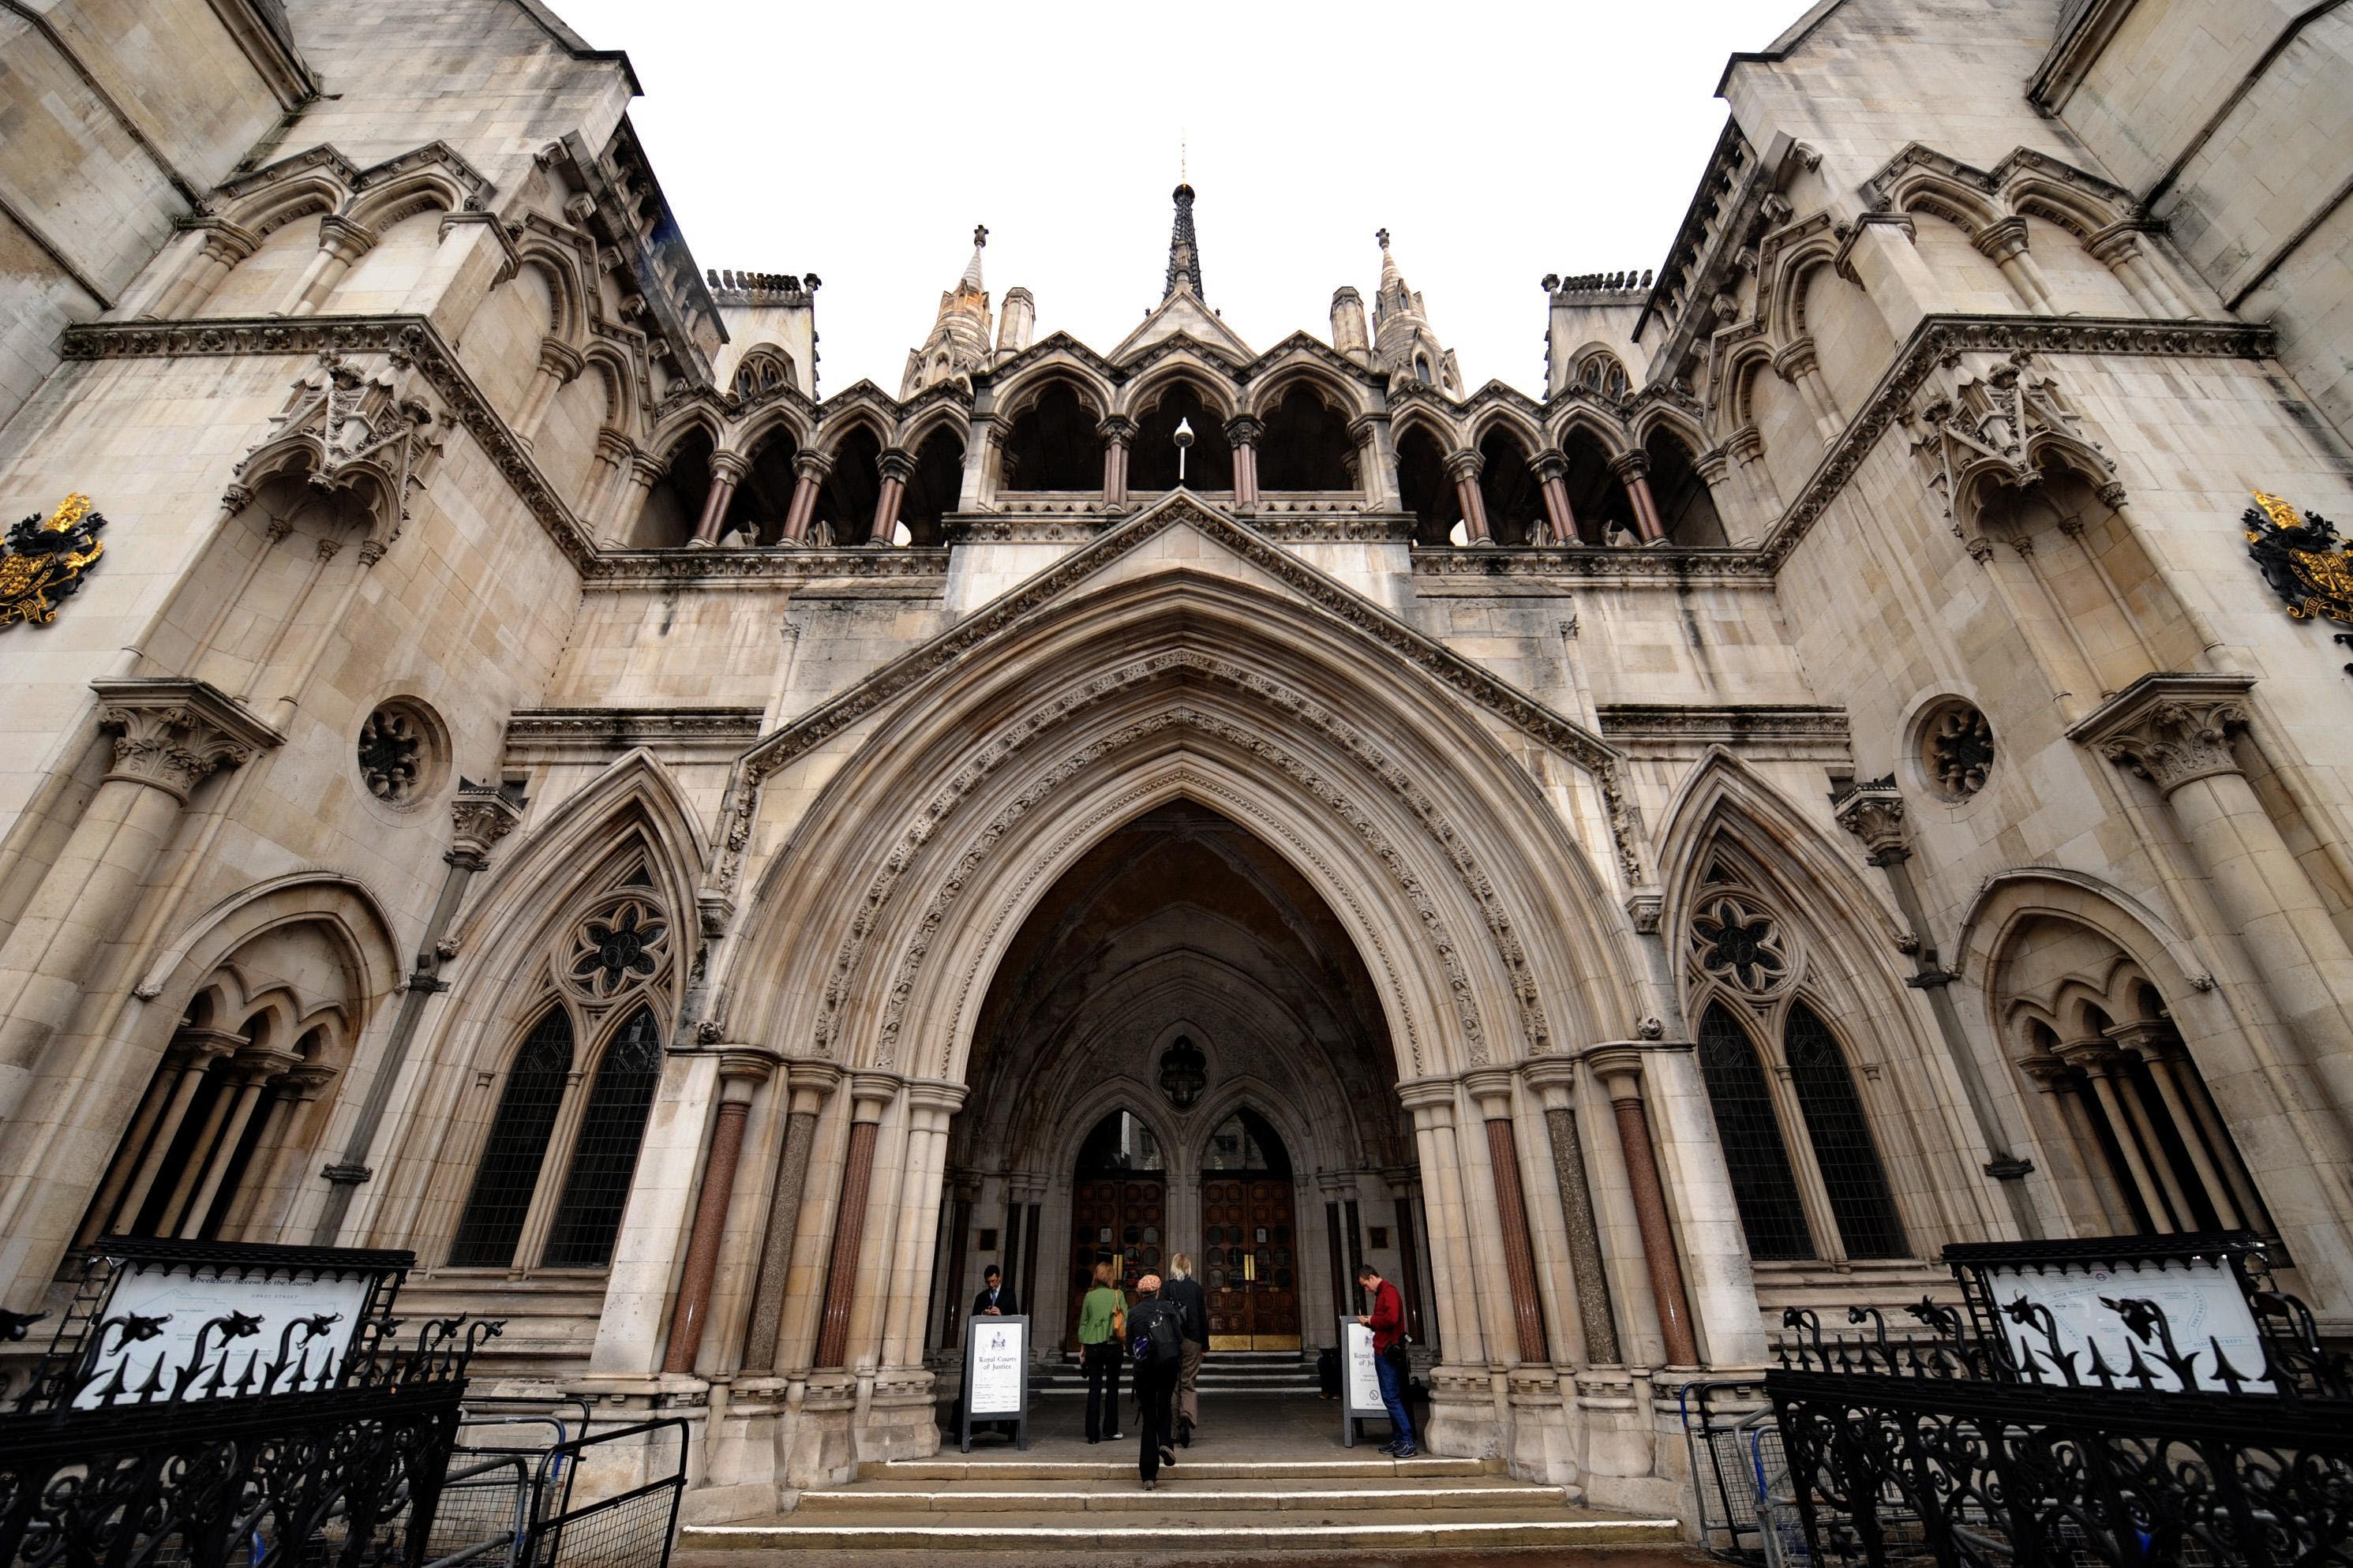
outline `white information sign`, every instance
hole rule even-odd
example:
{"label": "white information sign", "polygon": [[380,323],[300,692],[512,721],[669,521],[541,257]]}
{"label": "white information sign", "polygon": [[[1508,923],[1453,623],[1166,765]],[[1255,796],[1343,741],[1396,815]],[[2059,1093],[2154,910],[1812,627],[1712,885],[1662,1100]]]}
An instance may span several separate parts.
{"label": "white information sign", "polygon": [[1354,1410],[1386,1411],[1380,1389],[1371,1328],[1351,1321],[1344,1323],[1345,1342],[1343,1362],[1345,1383],[1345,1404]]}
{"label": "white information sign", "polygon": [[[190,1363],[206,1322],[234,1311],[259,1318],[258,1333],[225,1341],[217,1329],[206,1342],[204,1367],[190,1384],[185,1398],[206,1397],[215,1367],[222,1368],[222,1394],[230,1394],[251,1364],[254,1393],[279,1354],[281,1337],[294,1321],[326,1314],[336,1320],[324,1334],[306,1340],[299,1331],[292,1338],[289,1362],[300,1365],[303,1349],[310,1353],[302,1385],[316,1387],[324,1370],[339,1365],[350,1348],[372,1285],[371,1278],[320,1279],[194,1278],[184,1268],[123,1272],[104,1311],[108,1319],[129,1315],[168,1319],[157,1337],[114,1348],[115,1331],[107,1331],[107,1351],[75,1402],[85,1408],[97,1405],[103,1392],[113,1386],[113,1369],[123,1367],[123,1392],[133,1394],[142,1388],[160,1362],[167,1392]],[[280,1377],[281,1389],[292,1380],[291,1365]]]}
{"label": "white information sign", "polygon": [[1015,1415],[1023,1414],[1027,1319],[991,1318],[985,1315],[971,1320],[972,1344],[969,1373],[965,1394],[967,1411],[974,1418]]}
{"label": "white information sign", "polygon": [[[2062,1352],[2073,1352],[2077,1377],[2089,1376],[2089,1348],[2096,1344],[2102,1362],[2120,1380],[2131,1365],[2135,1339],[2120,1315],[2102,1304],[2102,1298],[2151,1300],[2165,1314],[2177,1350],[2194,1363],[2196,1386],[2211,1391],[2226,1391],[2214,1375],[2213,1352],[2217,1343],[2248,1392],[2272,1393],[2258,1330],[2233,1271],[2223,1261],[2196,1260],[2048,1268],[1989,1267],[1983,1276],[2001,1329],[2022,1370],[2041,1382],[2064,1382],[2064,1373],[2052,1363],[2050,1343],[2038,1327],[2014,1322],[2001,1310],[2022,1298],[2050,1310]],[[2162,1341],[2138,1347],[2157,1389],[2178,1392],[2182,1383],[2161,1360]]]}

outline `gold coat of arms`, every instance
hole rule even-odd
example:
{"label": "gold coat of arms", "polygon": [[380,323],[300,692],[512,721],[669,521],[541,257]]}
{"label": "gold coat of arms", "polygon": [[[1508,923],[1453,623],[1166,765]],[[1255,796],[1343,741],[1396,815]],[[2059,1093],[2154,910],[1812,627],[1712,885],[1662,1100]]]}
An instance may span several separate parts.
{"label": "gold coat of arms", "polygon": [[90,510],[89,499],[82,494],[69,495],[46,521],[35,513],[10,529],[0,554],[0,630],[22,623],[47,625],[55,619],[59,604],[75,591],[103,553],[105,546],[95,536],[107,524],[103,516]]}
{"label": "gold coat of arms", "polygon": [[2327,619],[2353,626],[2353,557],[2330,521],[2309,510],[2300,515],[2289,502],[2264,492],[2253,491],[2255,504],[2242,518],[2250,554],[2295,619]]}

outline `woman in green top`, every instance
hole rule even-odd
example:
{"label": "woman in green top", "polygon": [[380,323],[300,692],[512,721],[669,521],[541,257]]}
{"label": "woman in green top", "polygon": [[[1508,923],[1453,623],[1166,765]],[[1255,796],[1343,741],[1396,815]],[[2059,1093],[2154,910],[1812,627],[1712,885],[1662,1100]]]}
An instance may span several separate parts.
{"label": "woman in green top", "polygon": [[1078,1335],[1087,1380],[1086,1436],[1090,1444],[1123,1436],[1118,1427],[1120,1365],[1125,1321],[1126,1299],[1115,1284],[1115,1266],[1111,1261],[1097,1262],[1093,1273],[1094,1285],[1082,1300]]}

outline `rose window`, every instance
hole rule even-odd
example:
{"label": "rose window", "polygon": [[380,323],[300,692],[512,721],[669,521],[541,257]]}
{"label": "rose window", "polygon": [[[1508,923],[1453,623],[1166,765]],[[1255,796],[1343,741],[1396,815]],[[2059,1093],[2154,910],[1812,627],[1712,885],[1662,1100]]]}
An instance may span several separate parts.
{"label": "rose window", "polygon": [[364,725],[357,745],[357,762],[364,781],[375,798],[394,805],[406,804],[419,793],[426,759],[427,737],[424,726],[415,715],[397,707],[385,706],[372,713]]}
{"label": "rose window", "polygon": [[564,973],[572,988],[594,1002],[608,1001],[627,991],[654,980],[665,968],[670,950],[670,922],[666,913],[648,898],[632,895],[611,900],[592,910],[575,929]]}
{"label": "rose window", "polygon": [[1987,718],[1974,705],[1955,702],[1932,714],[1923,730],[1923,763],[1936,789],[1948,800],[1965,800],[1982,790],[1996,756],[1996,747]]}
{"label": "rose window", "polygon": [[1748,994],[1766,994],[1781,988],[1794,977],[1795,964],[1778,924],[1769,914],[1741,898],[1718,894],[1705,898],[1691,921],[1691,947],[1697,963],[1704,972]]}

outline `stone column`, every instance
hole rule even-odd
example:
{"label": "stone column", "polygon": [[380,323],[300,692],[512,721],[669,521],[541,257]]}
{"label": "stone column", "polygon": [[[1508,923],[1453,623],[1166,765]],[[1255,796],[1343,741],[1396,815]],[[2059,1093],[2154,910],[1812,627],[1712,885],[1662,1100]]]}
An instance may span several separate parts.
{"label": "stone column", "polygon": [[1472,448],[1460,448],[1447,455],[1444,461],[1445,471],[1454,483],[1469,543],[1475,545],[1492,543],[1492,537],[1479,481],[1484,461],[1482,455]]}
{"label": "stone column", "polygon": [[712,454],[710,460],[712,479],[702,514],[690,543],[690,548],[707,548],[714,544],[734,490],[749,469],[749,461],[743,454],[731,451],[719,451]]}
{"label": "stone column", "polygon": [[190,264],[165,289],[147,314],[153,319],[172,320],[179,318],[209,298],[237,266],[257,250],[261,239],[236,225],[216,221]]}
{"label": "stone column", "polygon": [[2098,1221],[2108,1233],[2128,1229],[2133,1223],[2130,1206],[2100,1145],[2084,1101],[2073,1084],[2073,1070],[2054,1055],[2032,1055],[2020,1061],[2020,1069],[2042,1094],[2047,1097],[2065,1125],[2070,1152],[2083,1172],[2100,1211]]}
{"label": "stone column", "polygon": [[0,1124],[13,1119],[22,1104],[45,1043],[68,1022],[81,996],[81,984],[95,955],[128,926],[149,870],[171,839],[191,792],[217,768],[236,766],[284,738],[234,700],[207,683],[174,678],[96,680],[99,728],[114,735],[111,767],[0,950]]}
{"label": "stone column", "polygon": [[1617,1365],[1622,1362],[1590,1188],[1584,1163],[1572,1093],[1576,1079],[1575,1058],[1546,1057],[1525,1061],[1519,1069],[1524,1081],[1538,1096],[1544,1110],[1577,1304],[1586,1362]]}
{"label": "stone column", "polygon": [[605,426],[596,436],[592,474],[575,508],[584,522],[597,531],[600,545],[617,548],[618,541],[611,528],[600,528],[615,489],[635,450],[632,442],[619,431]]}
{"label": "stone column", "polygon": [[1358,447],[1359,482],[1367,510],[1395,509],[1398,504],[1394,478],[1394,461],[1388,451],[1388,418],[1384,415],[1358,415],[1348,424],[1348,433]]}
{"label": "stone column", "polygon": [[[191,1176],[200,1171],[192,1197],[178,1217],[177,1235],[182,1239],[199,1239],[206,1220],[219,1194],[246,1131],[272,1079],[301,1064],[300,1058],[290,1052],[274,1050],[248,1050],[233,1058],[229,1071],[237,1088],[233,1102],[225,1093],[219,1103],[229,1107],[208,1150],[200,1145],[194,1152],[198,1164],[188,1168]],[[167,1217],[164,1228],[173,1228]]]}
{"label": "stone column", "polygon": [[782,532],[783,542],[789,545],[804,542],[812,524],[820,489],[833,465],[831,455],[816,451],[802,451],[795,459],[797,481]]}
{"label": "stone column", "polygon": [[[2223,1229],[2240,1227],[2245,1223],[2215,1159],[2227,1155],[2209,1153],[2201,1129],[2181,1084],[2176,1080],[2171,1026],[2153,1021],[2137,1021],[2114,1026],[2103,1034],[2128,1056],[2141,1059],[2190,1162],[2195,1173]],[[2193,1223],[2185,1210],[2185,1224]]]}
{"label": "stone column", "polygon": [[315,313],[352,266],[375,245],[378,237],[370,229],[334,214],[322,217],[318,249],[295,289],[292,299],[281,314],[299,317]]}
{"label": "stone column", "polygon": [[1495,1197],[1496,1222],[1502,1236],[1519,1359],[1523,1364],[1548,1365],[1550,1356],[1513,1124],[1510,1068],[1481,1069],[1465,1076],[1465,1085],[1473,1097],[1485,1125]]}
{"label": "stone column", "polygon": [[1227,421],[1224,429],[1232,450],[1234,479],[1234,500],[1237,507],[1255,507],[1260,500],[1256,458],[1256,444],[1262,432],[1262,426],[1256,418],[1244,415]]}
{"label": "stone column", "polygon": [[[2171,1217],[2179,1211],[2168,1205],[2168,1197],[2178,1204],[2179,1195],[2137,1094],[2128,1083],[2118,1089],[2117,1075],[2124,1054],[2103,1038],[2063,1043],[2056,1049],[2060,1058],[2084,1076],[2100,1105],[2141,1203],[2155,1230],[2165,1235],[2186,1228]],[[2163,1172],[2163,1186],[2157,1177]]]}
{"label": "stone column", "polygon": [[924,1079],[909,1083],[910,1131],[901,1184],[895,1252],[889,1284],[889,1301],[883,1327],[881,1365],[899,1368],[922,1363],[925,1310],[930,1299],[949,1126],[967,1090],[962,1083]]}
{"label": "stone column", "polygon": [[813,1366],[822,1369],[844,1367],[857,1297],[857,1281],[864,1237],[868,1226],[877,1139],[883,1111],[896,1094],[899,1080],[890,1074],[859,1073],[852,1078],[853,1111],[828,1262],[823,1309]]}
{"label": "stone column", "polygon": [[586,360],[580,352],[555,336],[543,338],[536,374],[522,411],[515,422],[514,434],[527,447],[533,443],[560,389],[577,377],[585,367]]}
{"label": "stone column", "polygon": [[211,1028],[183,1028],[174,1035],[170,1054],[178,1059],[176,1074],[169,1065],[156,1078],[157,1094],[151,1094],[152,1111],[143,1106],[123,1147],[135,1150],[153,1130],[137,1168],[119,1167],[92,1205],[91,1217],[75,1244],[79,1247],[111,1229],[119,1230],[132,1226],[147,1202],[193,1101],[213,1064],[244,1047],[245,1038],[232,1032]]}
{"label": "stone column", "polygon": [[1772,356],[1771,365],[1781,380],[1796,388],[1813,416],[1820,435],[1826,443],[1837,440],[1841,426],[1840,411],[1820,372],[1815,342],[1810,335],[1794,340]]}
{"label": "stone column", "polygon": [[631,544],[651,489],[667,473],[665,463],[630,445],[625,478],[614,486],[605,526],[606,535],[619,548]]}
{"label": "stone column", "polygon": [[2168,285],[2162,268],[2151,260],[2141,237],[2151,228],[2146,220],[2126,219],[2095,231],[2084,243],[2085,250],[2112,271],[2147,316],[2168,318],[2194,314]]}
{"label": "stone column", "polygon": [[1546,511],[1550,544],[1571,545],[1581,542],[1565,481],[1567,459],[1558,448],[1547,447],[1537,453],[1529,465],[1537,478]]}
{"label": "stone column", "polygon": [[1734,431],[1725,441],[1724,448],[1730,455],[1752,497],[1765,517],[1769,520],[1778,516],[1783,506],[1770,473],[1764,461],[1761,436],[1752,425]]}
{"label": "stone column", "polygon": [[2029,249],[2027,226],[2023,218],[2014,216],[1985,226],[1971,237],[1974,247],[1994,261],[2022,302],[2033,313],[2052,314],[2057,310],[2049,288]]}
{"label": "stone column", "polygon": [[259,1179],[243,1182],[237,1204],[227,1215],[222,1232],[224,1240],[265,1241],[275,1239],[268,1233],[283,1206],[278,1196],[291,1197],[299,1163],[311,1151],[302,1139],[301,1119],[338,1074],[325,1064],[306,1062],[287,1071],[275,1085],[278,1091],[269,1110],[270,1121],[255,1147],[254,1162],[264,1168]]}
{"label": "stone column", "polygon": [[2321,1076],[2336,1106],[2353,1105],[2353,957],[2298,861],[2263,807],[2232,750],[2230,735],[2248,724],[2246,695],[2253,681],[2247,676],[2159,674],[2140,679],[2068,731],[2120,766],[2149,781],[2161,794],[2256,976],[2307,1063]]}
{"label": "stone column", "polygon": [[796,1060],[789,1065],[789,1110],[756,1278],[743,1357],[744,1371],[765,1373],[774,1369],[779,1351],[783,1311],[817,1125],[823,1106],[840,1079],[840,1070],[829,1063]]}
{"label": "stone column", "polygon": [[1124,416],[1111,416],[1099,422],[1096,431],[1104,442],[1103,476],[1102,504],[1108,511],[1124,511],[1127,504],[1127,467],[1128,448],[1136,428],[1134,421]]}
{"label": "stone column", "polygon": [[1867,863],[1882,871],[1915,938],[1913,986],[1926,996],[1948,1059],[1962,1088],[1988,1155],[1981,1168],[2000,1184],[2022,1237],[2039,1239],[2042,1229],[2023,1183],[2034,1166],[2012,1152],[1965,1027],[1948,988],[1955,976],[1941,967],[1925,909],[1910,869],[1904,801],[1891,776],[1852,787],[1834,796],[1833,810],[1839,823],[1865,845]]}
{"label": "stone column", "polygon": [[1622,453],[1610,460],[1609,468],[1625,488],[1636,516],[1638,531],[1646,543],[1657,542],[1666,536],[1647,479],[1648,461],[1646,455],[1637,450]]}
{"label": "stone column", "polygon": [[1643,1105],[1641,1051],[1618,1046],[1589,1053],[1585,1058],[1612,1104],[1668,1363],[1672,1366],[1694,1367],[1700,1364],[1683,1276]]}
{"label": "stone column", "polygon": [[1479,1314],[1475,1267],[1467,1227],[1472,1221],[1464,1205],[1454,1130],[1455,1087],[1446,1079],[1422,1079],[1398,1086],[1400,1100],[1413,1116],[1426,1194],[1425,1205],[1440,1331],[1450,1365],[1483,1366],[1485,1331]]}
{"label": "stone column", "polygon": [[894,447],[882,453],[879,461],[880,485],[867,543],[888,549],[893,543],[907,480],[912,478],[915,467],[913,456],[902,449]]}
{"label": "stone column", "polygon": [[709,1300],[723,1240],[750,1102],[758,1086],[771,1076],[779,1057],[768,1049],[738,1047],[722,1050],[719,1066],[720,1102],[689,1240],[684,1268],[670,1326],[662,1372],[690,1375],[693,1372],[706,1328]]}

